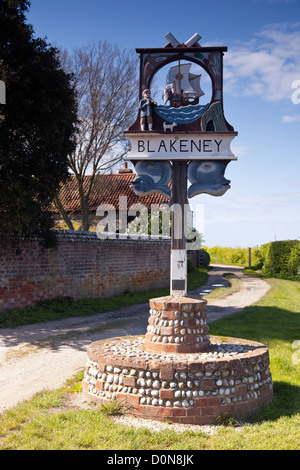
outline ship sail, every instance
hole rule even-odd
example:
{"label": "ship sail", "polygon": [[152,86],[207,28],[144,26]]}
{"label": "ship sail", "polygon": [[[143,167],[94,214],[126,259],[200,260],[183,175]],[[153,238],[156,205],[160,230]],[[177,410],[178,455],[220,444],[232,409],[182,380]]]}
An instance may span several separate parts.
{"label": "ship sail", "polygon": [[177,93],[181,93],[182,89],[182,95],[187,99],[195,99],[205,95],[200,86],[200,82],[201,74],[197,75],[190,73],[191,64],[180,64],[170,68],[167,77],[166,81],[166,85],[174,85],[175,89]]}

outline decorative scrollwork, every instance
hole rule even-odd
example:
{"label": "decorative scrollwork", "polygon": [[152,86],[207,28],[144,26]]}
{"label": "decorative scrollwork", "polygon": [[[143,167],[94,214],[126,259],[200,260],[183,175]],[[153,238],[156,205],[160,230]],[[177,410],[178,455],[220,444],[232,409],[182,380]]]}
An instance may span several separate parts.
{"label": "decorative scrollwork", "polygon": [[167,198],[171,198],[171,191],[168,185],[170,183],[172,175],[172,169],[171,164],[167,161],[150,161],[138,161],[135,165],[135,169],[138,175],[131,183],[132,188],[136,195],[141,196],[147,195],[155,193],[161,194],[167,197]]}

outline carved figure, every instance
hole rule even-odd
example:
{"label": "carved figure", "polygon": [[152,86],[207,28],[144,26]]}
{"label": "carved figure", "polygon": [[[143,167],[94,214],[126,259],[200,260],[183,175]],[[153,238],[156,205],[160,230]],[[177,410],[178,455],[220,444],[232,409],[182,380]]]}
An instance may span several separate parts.
{"label": "carved figure", "polygon": [[224,175],[227,164],[221,161],[214,161],[210,160],[204,161],[199,161],[195,160],[188,165],[188,180],[192,183],[188,190],[188,197],[190,198],[202,193],[206,193],[215,196],[222,196],[230,187],[230,180],[227,180]]}
{"label": "carved figure", "polygon": [[140,120],[141,130],[144,131],[146,130],[146,122],[148,125],[148,129],[150,132],[153,128],[153,123],[152,110],[153,106],[157,106],[157,103],[151,98],[149,89],[147,89],[143,91],[143,97],[139,104],[140,114]]}
{"label": "carved figure", "polygon": [[171,191],[168,185],[170,183],[172,175],[172,171],[171,164],[167,161],[138,161],[135,166],[136,171],[138,176],[130,183],[132,188],[136,195],[141,196],[148,195],[154,193],[158,193],[163,195],[171,199]]}
{"label": "carved figure", "polygon": [[172,132],[173,132],[174,127],[178,126],[177,125],[175,122],[171,124],[164,122],[163,123],[163,128],[165,133],[168,129]]}

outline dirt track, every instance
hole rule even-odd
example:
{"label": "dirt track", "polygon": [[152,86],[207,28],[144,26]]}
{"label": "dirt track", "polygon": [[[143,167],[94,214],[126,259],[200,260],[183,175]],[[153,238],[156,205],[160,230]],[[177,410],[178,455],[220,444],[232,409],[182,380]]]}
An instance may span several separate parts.
{"label": "dirt track", "polygon": [[[85,367],[87,349],[92,341],[119,336],[145,334],[148,322],[148,304],[129,307],[113,312],[85,317],[80,317],[57,321],[19,327],[15,329],[0,329],[0,412],[15,405],[20,401],[28,399],[34,394],[44,389],[53,389],[61,387],[66,380]],[[188,294],[193,297],[199,297],[199,293],[207,289],[213,289],[215,284],[224,284],[223,272],[230,272],[240,276],[243,282],[241,290],[221,300],[215,301],[207,306],[207,319],[209,324],[217,319],[237,312],[259,300],[269,290],[269,285],[261,279],[248,277],[242,274],[241,268],[235,267],[213,265],[213,269],[209,273],[208,284]]]}

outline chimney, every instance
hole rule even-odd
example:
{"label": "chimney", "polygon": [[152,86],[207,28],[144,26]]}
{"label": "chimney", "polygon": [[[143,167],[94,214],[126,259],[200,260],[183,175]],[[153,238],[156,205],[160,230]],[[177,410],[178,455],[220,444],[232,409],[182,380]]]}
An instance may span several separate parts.
{"label": "chimney", "polygon": [[129,173],[133,173],[131,169],[128,168],[128,163],[126,162],[124,162],[124,168],[123,168],[119,170],[119,174]]}

